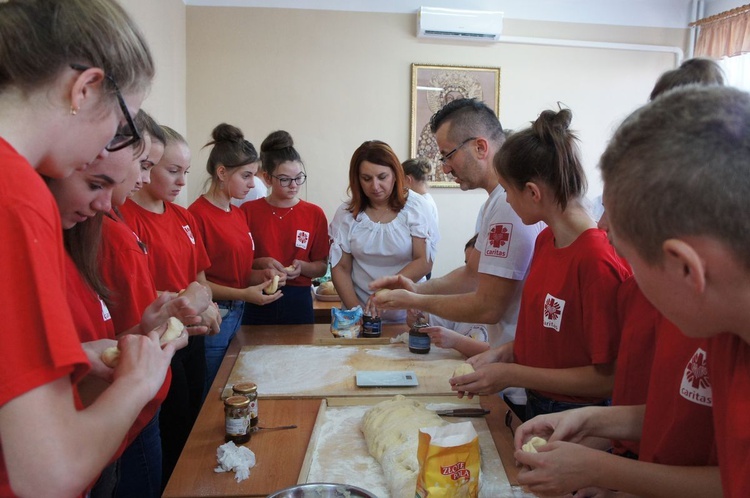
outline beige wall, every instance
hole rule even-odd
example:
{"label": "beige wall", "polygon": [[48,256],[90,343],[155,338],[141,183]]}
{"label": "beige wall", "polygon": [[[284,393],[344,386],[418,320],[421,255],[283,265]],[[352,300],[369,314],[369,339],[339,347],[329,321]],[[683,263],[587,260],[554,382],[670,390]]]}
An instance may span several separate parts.
{"label": "beige wall", "polygon": [[[658,74],[675,66],[675,55],[665,53],[507,44],[480,44],[419,39],[415,35],[416,15],[279,9],[187,7],[187,131],[194,157],[188,197],[192,201],[201,191],[207,151],[199,148],[208,141],[212,127],[223,121],[239,126],[256,146],[273,130],[284,129],[292,134],[309,173],[305,198],[322,206],[329,217],[346,197],[348,162],[352,152],[362,141],[376,138],[389,142],[402,160],[409,152],[410,90],[411,62],[502,67],[500,119],[507,128],[523,128],[543,110],[562,102],[574,111],[573,127],[579,131],[585,165],[590,178],[590,196],[598,195],[602,189],[595,163],[614,127],[629,112],[645,101]],[[685,47],[687,30],[654,29],[506,20],[504,35],[575,39]],[[441,214],[442,241],[433,273],[439,276],[463,262],[463,244],[472,234],[476,212],[486,197],[483,192],[461,192],[457,189],[432,189]]]}
{"label": "beige wall", "polygon": [[121,0],[121,3],[139,25],[148,41],[156,63],[156,76],[150,93],[143,105],[143,109],[151,114],[159,121],[168,125],[185,134],[187,121],[186,116],[186,6],[182,0]]}

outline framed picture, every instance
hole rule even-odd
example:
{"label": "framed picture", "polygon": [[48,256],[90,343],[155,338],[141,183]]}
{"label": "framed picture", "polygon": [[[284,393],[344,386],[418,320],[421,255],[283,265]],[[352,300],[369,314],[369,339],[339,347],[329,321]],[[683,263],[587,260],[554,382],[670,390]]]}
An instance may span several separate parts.
{"label": "framed picture", "polygon": [[451,176],[443,173],[439,159],[440,153],[434,136],[430,130],[429,123],[431,116],[449,102],[462,98],[478,98],[499,114],[500,80],[500,67],[479,67],[412,64],[411,122],[410,153],[412,158],[420,157],[428,159],[432,165],[428,180],[429,185],[433,187],[457,187]]}

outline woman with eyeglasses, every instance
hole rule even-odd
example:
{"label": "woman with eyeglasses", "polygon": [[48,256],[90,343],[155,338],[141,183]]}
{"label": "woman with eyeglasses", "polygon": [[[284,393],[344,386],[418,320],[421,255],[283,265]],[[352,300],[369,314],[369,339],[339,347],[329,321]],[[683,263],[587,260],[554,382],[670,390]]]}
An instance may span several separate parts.
{"label": "woman with eyeglasses", "polygon": [[286,279],[286,273],[274,269],[252,270],[256,243],[248,226],[244,213],[237,207],[231,204],[231,199],[243,199],[254,186],[259,164],[258,156],[254,146],[244,138],[241,130],[231,125],[223,123],[214,128],[211,141],[205,146],[212,146],[206,167],[210,177],[208,190],[193,203],[188,209],[196,221],[196,226],[202,237],[212,264],[206,271],[206,279],[222,316],[222,321],[219,333],[205,338],[206,373],[204,395],[208,393],[228,347],[240,326],[246,301],[261,306],[278,300],[283,294],[264,295],[263,290],[277,274]]}
{"label": "woman with eyeglasses", "polygon": [[319,206],[300,199],[299,190],[307,178],[301,158],[294,146],[291,134],[280,129],[268,135],[261,145],[261,157],[263,174],[270,191],[268,197],[246,203],[241,206],[256,243],[254,269],[271,269],[285,273],[286,279],[283,295],[279,300],[264,306],[247,303],[242,324],[297,324],[314,323],[313,307],[311,289],[312,278],[323,276],[326,272],[329,247],[326,216]]}
{"label": "woman with eyeglasses", "polygon": [[[99,360],[104,343],[81,345],[65,293],[65,255],[59,211],[41,176],[61,179],[120,148],[138,131],[128,125],[141,103],[154,73],[153,61],[143,35],[122,8],[111,0],[10,1],[0,2],[0,159],[5,174],[0,176],[0,291],[3,302],[3,339],[0,344],[3,367],[0,377],[0,496],[77,496],[93,481],[117,449],[144,405],[153,398],[164,380],[174,348],[160,348],[157,334],[125,337],[118,342],[123,356],[114,374]],[[82,408],[75,385],[88,371],[108,377],[113,382],[104,395],[86,409]]]}
{"label": "woman with eyeglasses", "polygon": [[[179,292],[197,281],[210,294],[204,272],[211,264],[194,218],[186,209],[174,203],[186,181],[186,176],[190,167],[190,151],[184,138],[177,131],[162,125],[166,140],[166,144],[162,158],[151,170],[150,183],[146,184],[123,205],[121,211],[125,220],[146,246],[150,271],[159,292]],[[166,485],[202,405],[206,366],[204,340],[204,335],[191,335],[188,346],[178,351],[172,362],[172,384],[160,412],[160,426],[163,456],[162,487]],[[202,313],[203,323],[209,328],[209,334],[218,334],[221,320],[217,307],[213,304]]]}
{"label": "woman with eyeglasses", "polygon": [[[403,167],[391,147],[382,141],[374,140],[362,143],[352,155],[349,171],[349,191],[352,198],[339,207],[329,228],[332,243],[330,257],[334,284],[347,310],[361,304],[367,314],[375,315],[379,313],[370,302],[370,282],[382,276],[401,274],[416,282],[422,280],[431,270],[436,248],[438,228],[423,197],[405,187]],[[390,310],[379,314],[384,321],[404,322],[406,318],[405,310]]]}

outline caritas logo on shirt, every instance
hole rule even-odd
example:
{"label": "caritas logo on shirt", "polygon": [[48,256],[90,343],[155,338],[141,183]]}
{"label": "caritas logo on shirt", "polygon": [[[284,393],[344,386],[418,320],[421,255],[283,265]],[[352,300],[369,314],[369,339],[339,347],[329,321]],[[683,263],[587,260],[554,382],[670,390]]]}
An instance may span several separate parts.
{"label": "caritas logo on shirt", "polygon": [[545,327],[554,329],[555,331],[559,332],[563,313],[566,302],[551,295],[547,294],[544,301],[543,312],[543,326]]}
{"label": "caritas logo on shirt", "polygon": [[708,374],[707,360],[706,353],[703,349],[698,348],[686,366],[680,388],[680,395],[689,401],[706,406],[712,406],[712,390]]}
{"label": "caritas logo on shirt", "polygon": [[195,245],[195,239],[192,233],[191,229],[189,225],[183,225],[182,227],[186,233],[190,240],[193,245]]}
{"label": "caritas logo on shirt", "polygon": [[513,225],[508,223],[501,223],[491,225],[485,249],[485,255],[494,257],[507,258],[512,234]]}
{"label": "caritas logo on shirt", "polygon": [[297,230],[296,241],[296,248],[307,249],[308,244],[310,236],[309,232],[301,230]]}

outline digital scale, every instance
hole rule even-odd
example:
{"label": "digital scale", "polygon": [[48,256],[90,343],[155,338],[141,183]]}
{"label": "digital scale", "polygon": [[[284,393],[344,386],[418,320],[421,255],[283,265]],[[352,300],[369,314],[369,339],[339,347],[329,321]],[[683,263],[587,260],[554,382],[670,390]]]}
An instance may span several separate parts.
{"label": "digital scale", "polygon": [[356,385],[359,387],[413,387],[419,385],[415,372],[411,371],[356,371]]}

